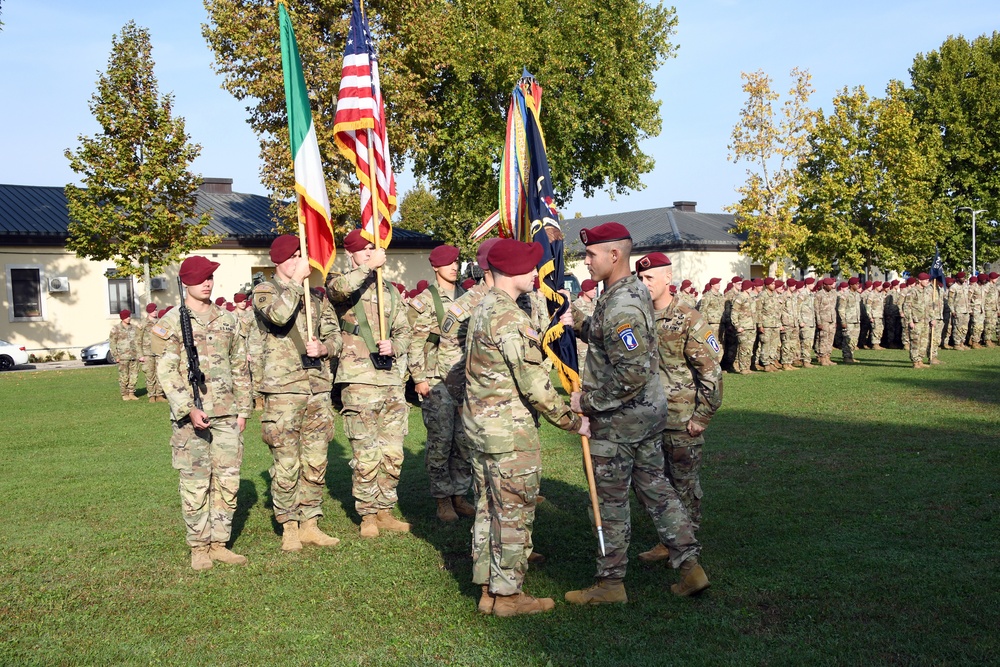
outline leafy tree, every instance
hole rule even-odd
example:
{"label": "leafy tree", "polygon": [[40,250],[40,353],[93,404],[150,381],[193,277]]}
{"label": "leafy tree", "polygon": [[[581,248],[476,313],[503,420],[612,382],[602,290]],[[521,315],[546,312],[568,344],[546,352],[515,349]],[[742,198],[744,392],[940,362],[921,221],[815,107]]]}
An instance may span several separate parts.
{"label": "leafy tree", "polygon": [[419,232],[459,248],[463,257],[472,258],[479,243],[469,238],[470,230],[483,221],[472,219],[467,211],[459,210],[445,206],[434,193],[429,190],[424,184],[420,183],[401,198],[398,209],[399,215],[398,227]]}
{"label": "leafy tree", "polygon": [[939,171],[937,141],[922,142],[918,128],[904,100],[901,84],[891,83],[884,98],[871,98],[863,87],[842,90],[833,100],[833,111],[827,116],[820,110],[808,141],[810,153],[800,165],[799,182],[801,194],[797,220],[810,231],[804,247],[814,267],[829,272],[836,262],[842,272],[865,270],[869,275],[873,267],[899,271],[921,266],[950,227],[950,217],[933,198],[933,185]]}
{"label": "leafy tree", "polygon": [[[916,56],[910,71],[912,88],[908,89],[906,97],[914,116],[920,124],[925,138],[941,139],[943,169],[935,182],[934,195],[941,205],[951,211],[962,206],[988,210],[988,214],[979,217],[978,222],[1000,219],[1000,118],[1000,33],[994,32],[969,41],[963,37],[949,37],[938,50]],[[971,246],[971,218],[967,212],[952,213],[957,223],[941,246],[942,257],[952,267],[968,266]],[[978,260],[988,262],[1000,260],[1000,238],[984,224],[977,229]]]}
{"label": "leafy tree", "polygon": [[[372,0],[366,3],[379,56],[395,168],[410,160],[418,177],[426,178],[431,191],[448,204],[448,216],[466,232],[497,207],[497,180],[510,92],[526,66],[545,88],[542,117],[558,204],[564,204],[578,187],[588,195],[601,188],[619,192],[642,187],[641,175],[652,170],[653,160],[638,148],[642,139],[659,134],[661,122],[651,75],[675,50],[669,39],[677,23],[674,10],[636,0],[559,0],[548,3],[526,3],[519,0],[452,1],[448,0]],[[216,55],[216,69],[225,76],[224,87],[249,105],[251,127],[261,136],[262,182],[279,197],[290,196],[292,182],[279,60],[278,36],[272,0],[205,0],[210,22],[202,31]],[[310,88],[318,138],[335,211],[357,216],[352,172],[334,149],[332,130],[350,2],[301,1],[292,9],[307,84]]]}
{"label": "leafy tree", "polygon": [[80,135],[78,151],[64,151],[72,169],[80,175],[84,187],[65,186],[70,221],[67,247],[81,257],[99,260],[114,260],[120,275],[142,275],[159,271],[191,251],[218,242],[217,237],[203,233],[211,217],[206,214],[194,219],[196,192],[201,180],[187,169],[200,152],[200,145],[190,144],[183,118],[171,116],[173,95],[159,95],[148,31],[130,21],[113,40],[107,71],[100,75],[89,107],[103,131],[91,137]]}
{"label": "leafy tree", "polygon": [[746,182],[736,190],[741,194],[739,201],[724,208],[735,215],[737,232],[748,234],[741,251],[768,266],[769,275],[775,275],[783,261],[795,257],[808,232],[794,221],[799,195],[797,165],[807,150],[806,140],[814,122],[815,114],[807,105],[812,90],[808,70],[791,69],[792,85],[780,108],[780,119],[776,119],[775,103],[781,95],[772,89],[772,79],[761,70],[742,74],[747,100],[741,112],[739,121],[733,130],[729,159],[734,162],[745,161],[749,163]]}

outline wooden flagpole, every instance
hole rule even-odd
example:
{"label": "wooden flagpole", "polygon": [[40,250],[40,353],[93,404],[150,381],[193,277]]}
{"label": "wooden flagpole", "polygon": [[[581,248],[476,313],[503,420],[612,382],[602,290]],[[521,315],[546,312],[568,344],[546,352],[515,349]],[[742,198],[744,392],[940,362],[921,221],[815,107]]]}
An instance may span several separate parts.
{"label": "wooden flagpole", "polygon": [[[305,292],[304,299],[304,303],[306,318],[307,330],[306,343],[310,342],[313,337],[312,312],[310,288],[310,277],[306,276],[303,287]],[[309,259],[304,219],[301,206],[301,195],[299,195],[297,215],[299,224],[298,228],[300,243],[300,256],[306,259],[308,264]],[[310,263],[310,276],[312,268]]]}
{"label": "wooden flagpole", "polygon": [[[595,525],[598,535],[600,548],[602,556],[606,556],[603,526],[596,489],[596,485],[590,451],[589,437],[581,435],[582,452],[589,493],[594,517]],[[572,392],[576,392],[580,391],[579,380],[573,382]]]}

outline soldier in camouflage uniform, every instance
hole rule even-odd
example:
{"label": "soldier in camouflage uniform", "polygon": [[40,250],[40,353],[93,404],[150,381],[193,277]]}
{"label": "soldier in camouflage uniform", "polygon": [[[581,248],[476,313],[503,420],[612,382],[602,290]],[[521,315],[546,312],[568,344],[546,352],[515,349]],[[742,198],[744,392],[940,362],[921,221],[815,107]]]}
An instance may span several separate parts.
{"label": "soldier in camouflage uniform", "polygon": [[109,335],[109,342],[110,350],[117,364],[121,397],[123,401],[138,400],[134,393],[138,377],[139,362],[138,357],[140,352],[137,348],[138,327],[132,324],[130,309],[122,309],[119,314],[121,321],[113,326]]}
{"label": "soldier in camouflage uniform", "polygon": [[[489,580],[481,595],[479,611],[505,617],[553,610],[555,604],[551,598],[536,599],[521,590],[532,548],[532,530],[541,470],[540,443],[536,418],[532,408],[561,429],[588,435],[587,421],[571,411],[551,386],[548,372],[544,369],[540,335],[516,304],[516,297],[531,290],[542,251],[541,245],[506,239],[495,244],[487,256],[496,283],[469,320],[466,364],[467,386],[462,415],[475,455],[475,465],[482,476],[488,513],[478,517],[474,535],[485,532],[488,524]],[[475,557],[484,559],[487,554],[473,546]],[[474,563],[474,570],[482,570],[482,564]]]}
{"label": "soldier in camouflage uniform", "polygon": [[753,285],[751,280],[744,280],[741,284],[741,290],[733,300],[731,308],[731,318],[733,327],[738,343],[737,353],[733,364],[734,371],[741,374],[751,374],[753,347],[756,336],[755,309],[755,302],[752,295]]}
{"label": "soldier in camouflage uniform", "polygon": [[232,520],[236,509],[243,449],[240,435],[251,411],[249,379],[244,341],[238,334],[236,317],[212,303],[213,274],[219,264],[200,256],[192,256],[182,262],[179,275],[185,287],[184,301],[189,311],[194,343],[205,382],[200,389],[203,408],[196,407],[192,388],[188,381],[188,360],[181,332],[181,309],[171,309],[151,328],[153,353],[158,356],[157,373],[170,407],[173,434],[171,439],[172,465],[179,473],[179,485],[187,542],[191,550],[191,567],[196,570],[210,569],[214,562],[245,565],[247,559],[225,547],[231,536]]}
{"label": "soldier in camouflage uniform", "polygon": [[721,326],[724,330],[722,337],[723,351],[722,366],[733,372],[738,372],[735,363],[738,346],[738,335],[733,325],[732,314],[733,303],[736,297],[742,290],[742,278],[735,276],[724,293],[724,308],[722,317]]}
{"label": "soldier in camouflage uniform", "polygon": [[797,282],[793,279],[789,278],[783,285],[779,282],[777,290],[782,299],[780,338],[781,342],[780,361],[783,370],[797,370],[796,366],[801,364],[801,356],[799,336]]}
{"label": "soldier in camouflage uniform", "polygon": [[814,300],[816,319],[816,324],[818,333],[817,350],[820,366],[830,366],[835,364],[830,360],[835,332],[837,314],[836,310],[837,296],[833,290],[834,280],[831,276],[822,280],[822,288],[816,295]]}
{"label": "soldier in camouflage uniform", "polygon": [[970,313],[969,292],[966,282],[966,272],[958,272],[955,276],[955,282],[949,289],[949,302],[953,326],[952,327],[953,348],[959,350],[966,350],[966,342],[968,335],[969,317]]}
{"label": "soldier in camouflage uniform", "polygon": [[858,291],[860,280],[856,275],[848,280],[848,290],[841,294],[838,298],[836,307],[842,331],[842,351],[844,362],[850,364],[856,363],[853,352],[857,349],[860,333],[861,311],[861,298]]}
{"label": "soldier in camouflage uniform", "polygon": [[930,363],[929,351],[932,346],[930,339],[930,331],[936,320],[934,297],[934,288],[930,286],[930,276],[926,273],[920,273],[917,278],[920,284],[910,288],[906,297],[905,312],[907,333],[910,339],[909,350],[910,358],[914,368],[924,368],[923,358],[927,356]]}
{"label": "soldier in camouflage uniform", "polygon": [[457,285],[459,249],[453,246],[441,245],[430,253],[429,260],[435,274],[435,283],[422,294],[411,299],[409,307],[415,314],[412,325],[413,332],[408,353],[409,371],[415,385],[415,392],[421,396],[422,417],[427,431],[425,464],[430,484],[431,496],[437,500],[437,518],[445,522],[457,521],[459,516],[473,517],[476,509],[464,498],[471,486],[471,461],[468,441],[460,417],[460,404],[455,401],[448,390],[445,380],[454,367],[462,362],[465,351],[459,346],[458,330],[452,329],[446,334],[442,330],[447,311],[466,291]]}
{"label": "soldier in camouflage uniform", "polygon": [[[397,489],[403,458],[403,440],[408,431],[408,407],[404,395],[403,374],[407,371],[400,361],[407,354],[411,333],[404,306],[396,289],[383,279],[380,302],[377,296],[377,269],[385,264],[385,249],[377,249],[356,228],[344,238],[344,247],[349,253],[352,269],[341,275],[331,275],[327,283],[328,295],[340,319],[343,347],[337,368],[336,383],[343,385],[341,396],[344,427],[352,448],[352,492],[356,500],[355,507],[361,518],[361,537],[377,537],[380,530],[409,533],[410,525],[395,518],[392,511],[397,502]],[[372,354],[381,361],[392,359],[392,368],[376,367]],[[386,338],[382,338],[379,322],[379,309],[384,313]]]}
{"label": "soldier in camouflage uniform", "polygon": [[[334,419],[331,401],[332,375],[330,360],[339,354],[342,342],[336,315],[328,302],[314,293],[306,294],[305,282],[311,272],[309,260],[301,256],[299,237],[283,234],[274,240],[268,253],[275,266],[273,278],[260,283],[253,289],[252,300],[255,322],[247,335],[259,376],[256,382],[257,390],[262,396],[261,435],[271,452],[273,462],[270,469],[272,502],[276,521],[282,528],[282,552],[300,551],[304,545],[335,546],[340,540],[325,534],[319,527],[328,459],[328,443],[334,436]],[[305,298],[311,299],[312,331],[308,329],[305,308]]]}
{"label": "soldier in camouflage uniform", "polygon": [[866,306],[867,315],[871,331],[871,337],[872,349],[876,350],[880,350],[884,349],[881,343],[883,338],[884,326],[885,295],[883,289],[883,284],[880,280],[873,283],[873,288],[868,294],[868,298]]}
{"label": "soldier in camouflage uniform", "polygon": [[[672,279],[671,262],[665,254],[656,252],[645,256],[636,262],[636,274],[650,292],[654,309],[655,325],[658,338],[659,373],[667,398],[668,412],[667,425],[662,435],[666,477],[678,493],[691,520],[693,529],[697,530],[701,521],[702,488],[700,484],[700,470],[705,429],[722,400],[722,370],[718,360],[719,345],[714,332],[699,312],[672,297],[667,287]],[[660,542],[652,549],[641,554],[640,559],[649,562],[669,559],[670,551]]]}
{"label": "soldier in camouflage uniform", "polygon": [[801,364],[803,368],[811,368],[816,334],[815,296],[812,287],[814,279],[810,277],[802,281],[798,281],[797,304],[797,317],[799,324],[799,346],[801,358]]}
{"label": "soldier in camouflage uniform", "polygon": [[757,306],[758,318],[758,330],[760,337],[758,360],[758,368],[766,372],[773,372],[781,369],[777,364],[780,341],[781,315],[782,309],[780,299],[776,292],[775,278],[767,277],[764,281],[764,290],[758,298]]}
{"label": "soldier in camouflage uniform", "polygon": [[705,320],[709,328],[717,338],[719,349],[717,355],[718,360],[721,364],[724,349],[722,319],[726,304],[724,298],[720,292],[718,286],[721,281],[717,278],[711,278],[699,304],[698,309]]}
{"label": "soldier in camouflage uniform", "polygon": [[700,548],[690,519],[676,491],[666,479],[661,433],[667,424],[666,397],[659,374],[658,344],[651,297],[648,291],[631,272],[628,262],[633,242],[626,228],[618,223],[606,223],[592,229],[581,229],[581,238],[586,248],[585,263],[593,279],[604,282],[604,292],[597,302],[593,316],[586,318],[576,309],[561,319],[565,326],[570,322],[591,347],[582,376],[583,392],[572,392],[571,403],[574,410],[590,417],[593,436],[590,446],[599,505],[605,533],[606,555],[597,557],[597,583],[588,589],[568,592],[565,599],[572,604],[596,604],[628,601],[623,581],[628,561],[627,552],[631,537],[629,490],[633,487],[656,527],[661,541],[670,551],[670,566],[681,569],[681,581],[670,588],[677,596],[694,595],[710,585],[697,559]]}
{"label": "soldier in camouflage uniform", "polygon": [[157,360],[152,351],[152,341],[149,329],[158,321],[156,303],[151,303],[146,306],[146,316],[138,327],[136,345],[139,355],[139,360],[143,366],[143,372],[145,377],[148,399],[150,403],[166,401],[156,375],[156,366]]}
{"label": "soldier in camouflage uniform", "polygon": [[1000,275],[995,272],[990,272],[987,277],[988,281],[985,286],[984,295],[984,344],[988,347],[994,347],[997,342],[998,309],[1000,309],[1000,293],[998,293],[998,279]]}
{"label": "soldier in camouflage uniform", "polygon": [[[585,279],[581,284],[581,291],[577,299],[574,304],[581,312],[588,316],[592,315],[595,306],[596,300],[597,283],[591,279]],[[588,346],[584,341],[577,339],[578,368],[583,368],[585,364]]]}
{"label": "soldier in camouflage uniform", "polygon": [[969,347],[973,349],[979,349],[981,346],[980,342],[982,338],[985,321],[984,299],[985,275],[981,274],[978,276],[971,276],[968,290],[969,298],[970,324],[969,343]]}

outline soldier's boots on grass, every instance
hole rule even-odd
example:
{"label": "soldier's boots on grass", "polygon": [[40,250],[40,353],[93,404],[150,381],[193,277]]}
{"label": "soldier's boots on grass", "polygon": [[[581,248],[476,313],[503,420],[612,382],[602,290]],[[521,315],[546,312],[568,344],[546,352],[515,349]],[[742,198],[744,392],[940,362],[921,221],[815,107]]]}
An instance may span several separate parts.
{"label": "soldier's boots on grass", "polygon": [[219,542],[217,543],[212,543],[208,552],[209,558],[214,562],[220,562],[225,564],[246,565],[248,561],[246,557],[236,553],[226,548],[225,543]]}
{"label": "soldier's boots on grass", "polygon": [[305,521],[300,527],[298,532],[301,544],[306,545],[311,545],[323,547],[329,547],[336,546],[340,541],[338,538],[332,537],[321,531],[318,527],[318,518],[314,517]]}
{"label": "soldier's boots on grass", "polygon": [[454,510],[458,516],[467,518],[476,516],[476,508],[471,504],[462,495],[456,495],[452,497]]}
{"label": "soldier's boots on grass", "polygon": [[917,361],[913,362],[913,368],[916,369],[922,369],[927,367],[922,363],[921,359]]}
{"label": "soldier's boots on grass", "polygon": [[370,514],[362,516],[360,529],[360,536],[364,538],[371,538],[378,537],[379,533],[379,528],[377,524],[375,515]]}
{"label": "soldier's boots on grass", "polygon": [[930,365],[939,365],[943,363],[939,359],[935,358],[930,360]]}
{"label": "soldier's boots on grass", "polygon": [[659,543],[651,549],[639,554],[639,559],[644,562],[655,562],[668,559],[670,558],[669,549],[661,543]]}
{"label": "soldier's boots on grass", "polygon": [[586,589],[575,591],[570,591],[565,594],[565,600],[572,604],[595,604],[626,603],[628,600],[625,588],[622,581],[618,579],[598,579],[596,584]]}
{"label": "soldier's boots on grass", "polygon": [[808,360],[804,360],[802,363],[802,368],[812,368],[814,367],[812,363]]}
{"label": "soldier's boots on grass", "polygon": [[281,550],[285,552],[294,552],[301,551],[303,547],[300,537],[299,525],[299,521],[287,521],[282,524],[282,539]]}
{"label": "soldier's boots on grass", "polygon": [[478,609],[479,613],[486,615],[492,614],[493,612],[495,600],[495,596],[490,593],[488,584],[483,584],[481,596],[478,603]]}
{"label": "soldier's boots on grass", "polygon": [[450,523],[458,521],[458,515],[455,510],[451,497],[437,498],[437,508],[436,515],[439,520],[446,523]]}
{"label": "soldier's boots on grass", "polygon": [[193,570],[200,571],[210,569],[212,568],[212,561],[209,555],[209,546],[205,545],[206,546],[191,547],[191,566]]}
{"label": "soldier's boots on grass", "polygon": [[378,511],[375,517],[376,526],[380,530],[387,530],[393,532],[410,532],[411,527],[409,523],[401,521],[395,518],[390,510],[383,509]]}
{"label": "soldier's boots on grass", "polygon": [[794,365],[785,363],[787,364],[782,364],[782,370],[789,371],[793,371],[798,370]]}
{"label": "soldier's boots on grass", "polygon": [[671,585],[671,592],[678,596],[687,597],[696,595],[708,588],[710,584],[706,574],[698,562],[696,558],[690,558],[681,564],[680,571],[681,579],[678,583]]}
{"label": "soldier's boots on grass", "polygon": [[521,591],[517,594],[508,596],[495,596],[493,607],[493,616],[508,617],[546,612],[553,610],[555,605],[552,598],[535,598]]}

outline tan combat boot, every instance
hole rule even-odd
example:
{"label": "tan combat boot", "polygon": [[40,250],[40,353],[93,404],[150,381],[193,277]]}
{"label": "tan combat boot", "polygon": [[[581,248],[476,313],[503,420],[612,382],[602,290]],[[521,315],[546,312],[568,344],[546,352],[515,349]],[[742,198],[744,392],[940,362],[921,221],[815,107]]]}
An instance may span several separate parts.
{"label": "tan combat boot", "polygon": [[246,565],[248,561],[245,556],[235,553],[225,547],[225,543],[219,542],[211,543],[208,553],[210,559],[214,562],[221,562],[227,564],[242,565]]}
{"label": "tan combat boot", "polygon": [[802,368],[812,368],[814,367],[810,360],[803,360],[802,363]]}
{"label": "tan combat boot", "polygon": [[376,515],[375,519],[378,529],[383,530],[387,530],[393,532],[410,532],[411,527],[409,523],[401,521],[395,518],[390,510],[379,510]]}
{"label": "tan combat boot", "polygon": [[302,543],[299,534],[299,521],[287,521],[282,524],[282,539],[281,550],[285,552],[296,552],[302,550]]}
{"label": "tan combat boot", "polygon": [[212,561],[209,555],[209,546],[191,547],[191,568],[197,571],[212,569]]}
{"label": "tan combat boot", "polygon": [[135,392],[130,392],[126,395],[125,400],[131,401],[135,401],[139,399],[138,398],[134,393]]}
{"label": "tan combat boot", "polygon": [[883,350],[886,349],[879,344],[876,344],[872,346],[873,351],[874,350]]}
{"label": "tan combat boot", "polygon": [[918,360],[914,362],[913,363],[913,368],[916,369],[922,369],[926,367],[922,362],[922,360]]}
{"label": "tan combat boot", "polygon": [[439,520],[446,523],[451,523],[458,520],[458,516],[454,509],[451,497],[437,498],[437,508],[436,515]]}
{"label": "tan combat boot", "polygon": [[659,543],[651,549],[639,554],[639,559],[644,562],[655,562],[668,559],[670,558],[669,549],[661,543]]}
{"label": "tan combat boot", "polygon": [[487,615],[492,614],[493,612],[495,600],[495,596],[490,593],[488,584],[483,584],[481,596],[478,603],[478,609],[479,613]]}
{"label": "tan combat boot", "polygon": [[929,361],[930,365],[939,365],[943,363],[938,358],[934,358]]}
{"label": "tan combat boot", "polygon": [[456,495],[452,497],[454,510],[460,517],[474,517],[476,514],[476,508],[466,500],[464,496]]}
{"label": "tan combat boot", "polygon": [[799,370],[792,364],[787,364],[787,363],[782,365],[782,370],[789,371],[794,371]]}
{"label": "tan combat boot", "polygon": [[671,586],[671,592],[682,597],[694,596],[708,588],[710,584],[706,574],[698,562],[696,558],[690,558],[681,564],[680,571],[681,577],[681,581]]}
{"label": "tan combat boot", "polygon": [[311,545],[324,547],[331,546],[336,546],[340,541],[338,538],[332,537],[321,531],[318,527],[318,516],[305,521],[300,528],[299,533],[299,540],[304,545]]}
{"label": "tan combat boot", "polygon": [[628,601],[626,591],[622,581],[615,579],[599,579],[596,584],[583,590],[566,592],[565,600],[572,604],[595,604],[624,603]]}
{"label": "tan combat boot", "polygon": [[376,519],[375,515],[370,514],[362,516],[360,529],[360,536],[364,538],[373,538],[379,536],[379,529],[376,523]]}
{"label": "tan combat boot", "polygon": [[987,348],[991,348],[996,347],[996,343],[995,343],[991,340],[986,340],[985,345]]}
{"label": "tan combat boot", "polygon": [[550,598],[535,598],[523,592],[509,596],[495,596],[493,611],[493,616],[506,617],[547,612],[555,608],[554,601]]}

